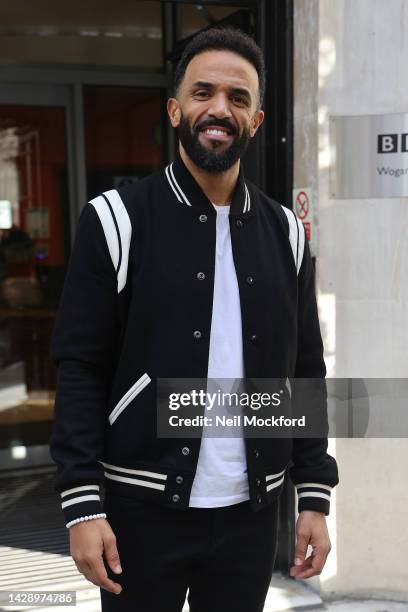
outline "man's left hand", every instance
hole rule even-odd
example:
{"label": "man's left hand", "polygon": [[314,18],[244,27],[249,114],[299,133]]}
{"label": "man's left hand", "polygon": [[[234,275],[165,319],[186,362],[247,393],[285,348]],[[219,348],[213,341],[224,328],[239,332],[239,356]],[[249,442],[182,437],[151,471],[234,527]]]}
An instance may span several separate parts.
{"label": "man's left hand", "polygon": [[[298,579],[306,579],[320,574],[325,564],[328,555],[331,549],[331,545],[327,527],[325,514],[321,512],[311,511],[301,511],[298,517],[296,525],[296,534],[297,540],[296,544],[294,565],[290,568],[290,575]],[[313,550],[310,556],[306,559],[308,545],[311,545]]]}

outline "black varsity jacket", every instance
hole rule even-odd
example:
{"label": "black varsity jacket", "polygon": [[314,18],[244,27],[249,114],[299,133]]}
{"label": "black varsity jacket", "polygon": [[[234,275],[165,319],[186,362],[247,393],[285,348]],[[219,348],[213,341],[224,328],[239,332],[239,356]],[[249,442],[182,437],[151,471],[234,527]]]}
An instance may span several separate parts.
{"label": "black varsity jacket", "polygon": [[[216,212],[178,154],[171,165],[137,182],[102,194],[85,204],[81,212],[51,341],[50,358],[58,368],[53,429],[50,444],[50,453],[57,466],[55,489],[60,495],[67,526],[75,519],[101,513],[100,486],[119,495],[138,498],[180,509],[187,509],[198,460],[201,439],[158,438],[156,430],[156,378],[207,378],[215,264]],[[245,178],[241,167],[229,214],[232,248],[240,295],[245,377],[288,379],[298,377],[324,379],[326,373],[314,286],[314,271],[302,224],[292,219],[293,213],[275,202]],[[298,495],[298,511],[309,509],[329,513],[330,491],[338,482],[337,464],[327,452],[327,438],[245,438],[245,443],[251,508],[256,512],[280,496],[287,469]]]}

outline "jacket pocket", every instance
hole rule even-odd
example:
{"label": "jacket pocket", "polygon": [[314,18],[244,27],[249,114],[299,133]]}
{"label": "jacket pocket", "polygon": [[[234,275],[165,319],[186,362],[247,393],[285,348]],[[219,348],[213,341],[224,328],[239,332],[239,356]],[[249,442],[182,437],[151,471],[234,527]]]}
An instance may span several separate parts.
{"label": "jacket pocket", "polygon": [[147,373],[145,373],[139,378],[119,401],[110,413],[108,418],[111,426],[114,422],[126,407],[151,381],[151,380]]}

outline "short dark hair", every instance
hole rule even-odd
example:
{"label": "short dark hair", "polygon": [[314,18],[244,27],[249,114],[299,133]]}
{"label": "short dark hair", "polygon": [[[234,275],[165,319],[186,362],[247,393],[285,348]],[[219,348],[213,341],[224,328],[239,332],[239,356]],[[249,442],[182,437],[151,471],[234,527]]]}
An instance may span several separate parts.
{"label": "short dark hair", "polygon": [[263,54],[260,48],[252,38],[241,30],[237,28],[229,26],[217,26],[203,31],[197,34],[188,44],[185,48],[177,65],[174,76],[174,94],[177,95],[185,74],[188,65],[195,56],[206,51],[213,50],[226,50],[237,54],[243,57],[253,65],[257,71],[259,83],[259,107],[262,107],[265,91],[265,66]]}

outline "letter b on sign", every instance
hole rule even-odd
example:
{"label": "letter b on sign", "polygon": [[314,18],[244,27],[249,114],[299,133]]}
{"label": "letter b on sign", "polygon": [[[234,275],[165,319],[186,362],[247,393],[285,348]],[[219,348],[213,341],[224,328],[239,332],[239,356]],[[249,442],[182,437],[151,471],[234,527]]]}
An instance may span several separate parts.
{"label": "letter b on sign", "polygon": [[398,152],[398,134],[379,134],[378,137],[378,148],[377,146],[378,153],[394,153]]}

